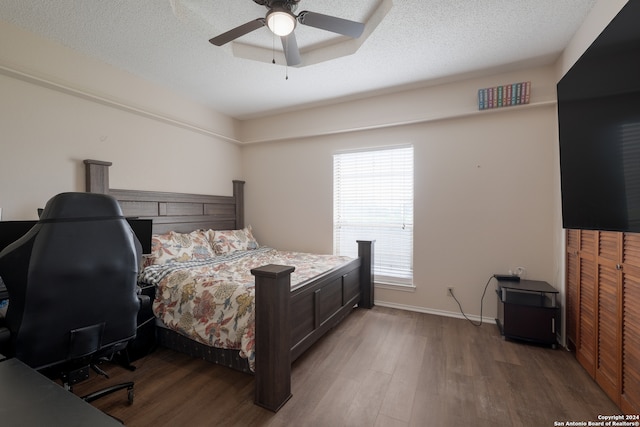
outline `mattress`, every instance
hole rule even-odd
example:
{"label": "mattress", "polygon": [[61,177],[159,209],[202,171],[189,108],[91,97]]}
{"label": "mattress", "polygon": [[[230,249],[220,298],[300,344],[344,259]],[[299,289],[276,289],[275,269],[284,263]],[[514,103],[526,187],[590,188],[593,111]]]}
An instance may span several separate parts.
{"label": "mattress", "polygon": [[156,295],[153,305],[154,314],[165,326],[186,337],[205,345],[219,348],[239,350],[240,356],[248,360],[249,367],[253,370],[255,362],[255,324],[254,320],[255,282],[250,270],[270,263],[296,267],[291,276],[291,287],[295,289],[317,276],[350,262],[352,258],[341,256],[312,254],[277,250],[265,246],[257,249],[238,251],[209,258],[147,266],[140,275],[140,282],[156,285]]}

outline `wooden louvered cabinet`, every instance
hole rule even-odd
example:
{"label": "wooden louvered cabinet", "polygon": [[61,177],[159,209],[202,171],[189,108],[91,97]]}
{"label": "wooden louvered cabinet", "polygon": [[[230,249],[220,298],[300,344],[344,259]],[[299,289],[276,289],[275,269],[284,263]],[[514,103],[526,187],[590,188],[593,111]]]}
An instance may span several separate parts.
{"label": "wooden louvered cabinet", "polygon": [[620,344],[621,325],[620,316],[620,299],[621,248],[620,243],[623,233],[607,232],[599,232],[597,263],[597,298],[597,332],[595,377],[596,381],[609,396],[619,404],[620,368],[620,355],[621,351]]}
{"label": "wooden louvered cabinet", "polygon": [[607,394],[627,413],[640,413],[640,234],[583,230],[567,230],[566,269],[566,331],[569,348],[575,351],[576,358]]}
{"label": "wooden louvered cabinet", "polygon": [[596,336],[596,294],[595,290],[597,234],[593,231],[567,230],[567,284],[566,288],[567,306],[566,316],[567,330],[570,348],[575,351],[576,357],[584,368],[588,371],[591,376],[595,378]]}
{"label": "wooden louvered cabinet", "polygon": [[623,244],[621,280],[622,284],[621,320],[622,330],[622,348],[621,397],[621,408],[624,412],[636,414],[640,413],[640,234],[634,233],[624,233]]}
{"label": "wooden louvered cabinet", "polygon": [[579,244],[580,230],[566,230],[566,287],[565,292],[566,296],[565,303],[566,308],[565,313],[566,334],[567,344],[570,350],[575,351],[577,344],[577,340],[578,302],[579,297],[578,292],[579,287],[578,283],[579,275]]}

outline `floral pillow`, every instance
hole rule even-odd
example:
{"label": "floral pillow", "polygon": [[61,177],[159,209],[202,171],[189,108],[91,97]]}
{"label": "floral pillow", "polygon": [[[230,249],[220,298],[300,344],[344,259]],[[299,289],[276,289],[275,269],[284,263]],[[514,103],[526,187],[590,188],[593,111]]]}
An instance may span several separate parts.
{"label": "floral pillow", "polygon": [[201,230],[197,230],[190,233],[180,233],[172,231],[165,234],[152,236],[152,241],[151,256],[153,264],[164,264],[174,262],[179,262],[216,257],[212,249],[205,231]]}
{"label": "floral pillow", "polygon": [[237,251],[253,250],[258,248],[259,246],[253,235],[251,226],[248,226],[243,229],[235,230],[210,230],[209,234],[211,245],[216,255],[228,254]]}

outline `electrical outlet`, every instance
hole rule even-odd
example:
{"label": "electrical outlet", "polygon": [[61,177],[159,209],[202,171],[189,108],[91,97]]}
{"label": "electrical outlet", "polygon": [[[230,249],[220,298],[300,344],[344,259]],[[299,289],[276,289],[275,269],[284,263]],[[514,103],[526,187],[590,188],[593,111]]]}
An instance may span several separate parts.
{"label": "electrical outlet", "polygon": [[447,296],[452,297],[453,297],[453,289],[455,288],[451,287],[448,287],[447,290]]}

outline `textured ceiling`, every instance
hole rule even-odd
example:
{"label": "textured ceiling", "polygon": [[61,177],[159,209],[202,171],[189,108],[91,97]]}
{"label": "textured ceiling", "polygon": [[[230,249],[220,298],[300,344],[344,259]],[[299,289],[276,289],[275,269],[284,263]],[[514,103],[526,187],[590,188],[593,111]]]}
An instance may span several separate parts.
{"label": "textured ceiling", "polygon": [[365,34],[356,41],[319,29],[298,25],[295,31],[305,64],[295,68],[271,64],[273,57],[282,65],[281,46],[265,26],[223,47],[212,46],[208,39],[251,20],[264,16],[267,9],[249,0],[1,0],[0,8],[1,19],[119,68],[182,93],[223,113],[241,119],[389,91],[395,88],[424,84],[458,75],[479,75],[497,67],[509,70],[527,66],[545,65],[555,61],[597,0],[300,0],[297,12],[307,10],[366,23]]}

